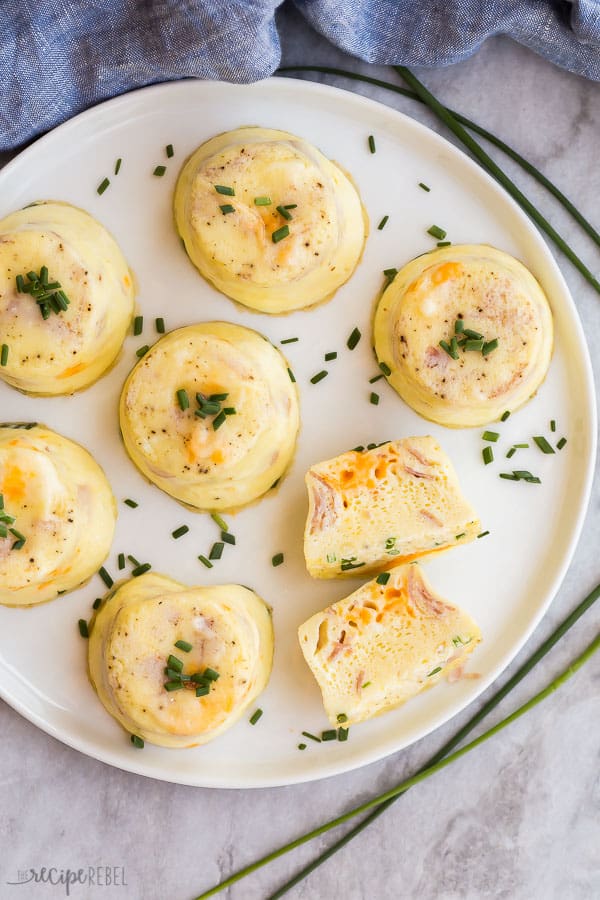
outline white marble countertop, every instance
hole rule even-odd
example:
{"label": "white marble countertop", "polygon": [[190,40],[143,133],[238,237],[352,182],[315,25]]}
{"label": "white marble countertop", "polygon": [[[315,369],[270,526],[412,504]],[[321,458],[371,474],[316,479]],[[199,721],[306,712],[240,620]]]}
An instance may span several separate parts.
{"label": "white marble countertop", "polygon": [[[480,900],[485,897],[518,900],[589,900],[600,895],[600,660],[596,659],[557,693],[496,738],[406,795],[354,841],[290,893],[290,897],[323,900]],[[0,898],[31,900],[66,896],[62,886],[6,884],[30,868],[123,867],[127,886],[72,887],[71,897],[152,900],[167,897],[186,900],[248,862],[411,774],[471,716],[471,709],[408,750],[353,773],[302,786],[254,791],[205,790],[166,784],[118,771],[63,747],[0,702],[2,770],[0,774]],[[474,58],[451,68],[418,73],[441,100],[498,134],[553,179],[593,222],[600,226],[598,144],[600,132],[600,86],[565,73],[504,38],[489,40]],[[600,482],[596,483],[579,547],[567,577],[547,616],[500,682],[504,681],[599,580]],[[393,70],[373,69],[338,52],[313,34],[294,11],[282,15],[283,63],[336,65],[394,81]],[[592,610],[492,716],[496,722],[546,683],[586,646],[600,624],[600,608]],[[237,900],[263,900],[335,839],[330,835],[288,855],[222,895]],[[596,272],[600,272],[600,252],[548,195],[511,163],[502,158],[502,164]],[[592,348],[600,346],[600,299],[563,257],[557,257],[575,299]],[[436,121],[416,103],[374,88],[328,77],[328,81],[380,100],[440,130]],[[597,380],[600,374],[597,354],[591,353]]]}

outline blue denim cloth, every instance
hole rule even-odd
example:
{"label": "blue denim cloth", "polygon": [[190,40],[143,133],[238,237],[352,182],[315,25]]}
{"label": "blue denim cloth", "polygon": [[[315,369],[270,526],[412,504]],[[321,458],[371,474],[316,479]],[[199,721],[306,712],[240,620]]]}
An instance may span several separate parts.
{"label": "blue denim cloth", "polygon": [[[275,70],[281,56],[274,15],[283,0],[0,0],[0,149],[12,149],[94,103],[142,85],[189,76],[247,83],[267,76]],[[600,81],[600,0],[405,0],[294,0],[296,6],[319,33],[343,50],[371,63],[417,66],[447,65],[471,55],[489,35],[504,33],[569,70]]]}

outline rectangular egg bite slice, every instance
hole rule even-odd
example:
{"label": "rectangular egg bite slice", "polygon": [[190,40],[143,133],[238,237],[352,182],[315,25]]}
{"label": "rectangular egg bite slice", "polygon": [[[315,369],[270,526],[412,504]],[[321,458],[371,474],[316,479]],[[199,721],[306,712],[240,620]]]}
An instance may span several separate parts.
{"label": "rectangular egg bite slice", "polygon": [[473,540],[481,530],[480,522],[474,510],[462,495],[456,474],[450,460],[431,436],[407,438],[386,443],[367,451],[351,451],[311,467],[305,477],[310,504],[304,535],[304,549],[307,568],[312,577],[323,578],[365,575]]}
{"label": "rectangular egg bite slice", "polygon": [[320,687],[326,713],[333,726],[341,720],[348,724],[356,724],[400,705],[452,672],[457,672],[482,638],[479,629],[469,615],[439,597],[431,588],[417,563],[399,566],[371,581],[347,597],[313,616],[300,626],[298,634],[302,652]]}

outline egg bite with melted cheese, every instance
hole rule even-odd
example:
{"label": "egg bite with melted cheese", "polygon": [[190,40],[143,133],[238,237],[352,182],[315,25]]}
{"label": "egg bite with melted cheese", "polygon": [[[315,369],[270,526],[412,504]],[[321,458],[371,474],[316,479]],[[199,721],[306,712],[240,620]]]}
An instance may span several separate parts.
{"label": "egg bite with melted cheese", "polygon": [[[0,367],[0,377],[13,386],[27,393],[47,395],[67,394],[89,386],[111,366],[120,350],[132,318],[134,307],[133,276],[115,240],[104,227],[86,212],[67,203],[41,200],[0,220],[0,336],[9,349],[6,364]],[[39,282],[33,294],[29,289],[37,276]]]}
{"label": "egg bite with melted cheese", "polygon": [[316,578],[359,577],[473,540],[481,530],[479,519],[471,506],[462,495],[455,471],[448,457],[431,436],[407,438],[386,443],[367,451],[350,451],[311,467],[306,476],[309,504],[304,536],[304,553],[309,574]]}
{"label": "egg bite with melted cheese", "polygon": [[523,264],[506,253],[485,245],[454,245],[419,256],[400,270],[379,301],[374,322],[375,351],[391,385],[408,405],[424,418],[449,427],[480,426],[498,419],[504,411],[517,409],[533,396],[546,376],[553,348],[553,322],[549,303],[539,283]]}
{"label": "egg bite with melted cheese", "polygon": [[346,174],[308,142],[288,132],[257,127],[245,127],[216,136],[200,146],[185,163],[177,182],[174,204],[176,226],[191,260],[204,278],[220,291],[247,307],[267,313],[282,313],[311,306],[330,298],[349,278],[360,260],[369,226],[358,192]]}
{"label": "egg bite with melted cheese", "polygon": [[270,613],[264,601],[252,591],[239,585],[229,585],[189,588],[165,576],[148,573],[115,586],[91,620],[88,663],[91,682],[105,708],[127,731],[152,743],[167,747],[184,748],[206,743],[233,725],[266,686],[271,672],[273,652],[273,631]]}
{"label": "egg bite with melted cheese", "polygon": [[457,677],[467,658],[481,640],[479,628],[468,615],[436,594],[426,580],[419,565],[414,563],[393,568],[384,584],[374,579],[349,596],[313,616],[299,628],[299,641],[304,656],[321,690],[326,713],[332,725],[338,725],[341,716],[347,725],[355,724],[397,707],[446,676]]}
{"label": "egg bite with melted cheese", "polygon": [[110,486],[102,469],[83,447],[41,425],[29,424],[2,424],[0,431],[0,603],[9,606],[31,606],[48,601],[81,585],[97,571],[107,556],[113,540],[116,518],[116,505]]}
{"label": "egg bite with melted cheese", "polygon": [[207,511],[235,510],[261,497],[285,474],[293,459],[299,427],[298,393],[283,356],[268,340],[253,330],[227,322],[208,322],[178,329],[159,340],[134,368],[124,385],[120,406],[121,429],[126,448],[132,460],[148,479],[176,499],[192,508]]}

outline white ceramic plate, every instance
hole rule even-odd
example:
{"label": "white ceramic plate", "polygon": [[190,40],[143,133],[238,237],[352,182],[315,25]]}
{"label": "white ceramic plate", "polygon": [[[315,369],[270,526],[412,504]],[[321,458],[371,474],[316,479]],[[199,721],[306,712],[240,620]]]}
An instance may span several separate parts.
{"label": "white ceramic plate", "polygon": [[[143,336],[128,338],[119,363],[91,389],[68,398],[33,399],[0,384],[0,420],[37,420],[84,444],[105,468],[119,502],[119,519],[113,551],[106,565],[116,579],[118,552],[128,553],[189,584],[240,582],[254,587],[273,606],[276,637],[275,663],[269,686],[258,702],[265,714],[254,728],[245,719],[209,746],[190,750],[136,749],[101,706],[86,678],[86,643],[78,635],[77,619],[90,616],[92,601],[104,591],[99,576],[79,591],[32,610],[0,608],[0,695],[18,711],[53,736],[98,759],[144,775],[200,786],[252,787],[292,783],[340,773],[385,756],[428,734],[469,704],[510,662],[547,609],[571,560],[587,503],[595,456],[595,400],[588,353],[574,304],[553,258],[538,233],[511,200],[476,165],[439,136],[398,112],[350,93],[301,81],[274,79],[247,87],[187,80],[136,91],[85,112],[34,144],[0,172],[0,216],[39,198],[62,199],[86,208],[113,232],[139,279],[139,305],[145,319]],[[308,465],[359,444],[428,433],[435,435],[452,458],[463,486],[491,535],[425,564],[433,586],[476,618],[485,637],[469,667],[481,677],[439,686],[392,713],[351,729],[348,743],[309,744],[304,753],[297,749],[302,729],[317,733],[327,726],[317,686],[302,659],[295,628],[310,615],[358,587],[361,580],[328,583],[312,580],[305,571],[301,546],[306,504],[303,476]],[[141,345],[155,342],[154,317],[163,316],[169,329],[202,320],[227,319],[260,330],[274,342],[297,335],[300,342],[284,346],[300,386],[303,424],[294,468],[277,494],[229,519],[237,542],[209,572],[196,560],[219,536],[209,516],[191,513],[144,481],[126,456],[119,436],[117,406],[120,389]],[[360,268],[332,301],[312,311],[276,318],[244,311],[206,284],[188,261],[172,225],[171,198],[177,174],[185,158],[208,137],[243,124],[257,124],[298,132],[353,174],[371,219],[372,231]],[[522,259],[544,285],[554,310],[557,343],[548,378],[534,400],[500,426],[494,465],[481,464],[481,429],[452,431],[427,423],[405,406],[383,380],[376,384],[380,405],[370,405],[368,379],[376,373],[370,342],[370,317],[385,267],[398,266],[435,245],[425,230],[434,223],[445,227],[452,242],[488,242]],[[536,434],[569,438],[564,450],[549,457],[533,447],[509,462],[503,458],[508,445]],[[541,475],[542,485],[506,482],[497,476],[516,464]],[[357,324],[364,337],[352,353],[346,347],[346,338]],[[184,538],[172,540],[171,531],[185,522],[191,530]],[[314,387],[308,379],[325,367],[330,376]],[[105,175],[112,181],[102,197],[95,190]],[[168,165],[163,179],[151,175],[157,163]],[[284,551],[285,564],[273,569],[271,557]],[[336,350],[337,361],[324,365],[324,352]],[[374,134],[378,152],[370,154],[366,137]],[[116,157],[124,158],[120,175],[112,176]],[[164,147],[172,142],[176,157],[167,161]],[[136,510],[122,504],[128,496],[140,502]],[[384,213],[390,217],[384,231],[376,228]],[[549,432],[549,419],[557,420],[556,435]]]}

